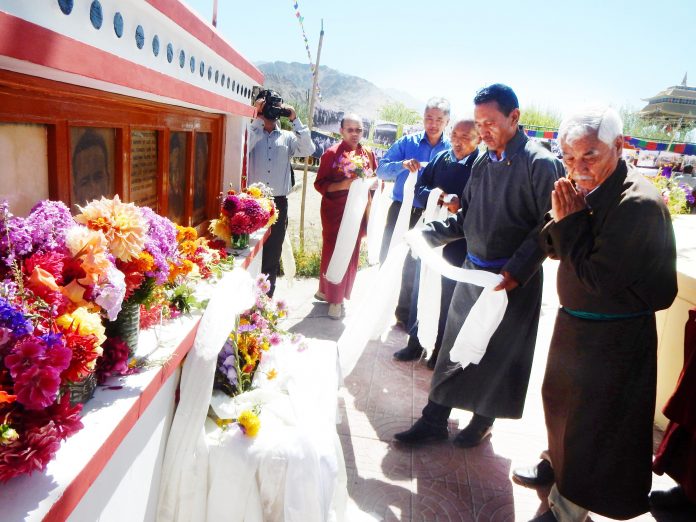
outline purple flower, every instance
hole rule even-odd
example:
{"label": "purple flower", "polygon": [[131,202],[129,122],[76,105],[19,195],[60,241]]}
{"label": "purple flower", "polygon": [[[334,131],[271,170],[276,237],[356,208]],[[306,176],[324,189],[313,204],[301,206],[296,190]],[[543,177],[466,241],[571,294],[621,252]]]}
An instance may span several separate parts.
{"label": "purple flower", "polygon": [[21,337],[32,333],[34,328],[32,323],[26,318],[22,312],[13,306],[4,298],[0,296],[0,327],[4,327],[10,329],[16,337]]}
{"label": "purple flower", "polygon": [[686,196],[686,200],[689,205],[692,206],[696,203],[696,198],[694,194],[695,191],[688,185],[684,183],[680,183],[679,186],[684,192]]}
{"label": "purple flower", "polygon": [[34,251],[41,252],[65,249],[65,239],[67,230],[75,224],[71,214],[68,208],[64,203],[57,201],[43,200],[36,204],[32,209],[25,221],[26,226],[31,236]]}
{"label": "purple flower", "polygon": [[270,335],[269,341],[271,345],[279,345],[282,340],[282,339],[281,335],[276,332],[275,332]]}
{"label": "purple flower", "polygon": [[238,196],[234,195],[228,195],[223,199],[221,210],[224,215],[228,217],[231,217],[239,211],[244,205],[242,201]]}
{"label": "purple flower", "polygon": [[2,201],[0,204],[0,259],[6,266],[11,267],[16,258],[20,258],[28,254],[32,251],[32,237],[24,219],[14,216],[10,213],[7,201]]}
{"label": "purple flower", "polygon": [[167,279],[169,275],[169,261],[174,259],[178,256],[177,237],[177,233],[175,225],[168,219],[158,215],[153,210],[148,207],[141,207],[141,211],[148,225],[147,237],[144,248],[153,256],[156,269],[152,272],[146,272],[147,277],[155,277],[158,284],[163,284]]}

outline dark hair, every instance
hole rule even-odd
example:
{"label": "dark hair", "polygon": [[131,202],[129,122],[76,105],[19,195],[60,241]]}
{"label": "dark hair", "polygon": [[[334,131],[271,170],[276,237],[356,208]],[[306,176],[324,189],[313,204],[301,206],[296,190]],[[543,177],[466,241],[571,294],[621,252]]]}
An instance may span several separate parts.
{"label": "dark hair", "polygon": [[685,166],[684,165],[683,172],[686,174],[692,174],[694,169],[693,165],[689,164]]}
{"label": "dark hair", "polygon": [[492,102],[496,102],[500,111],[508,117],[513,110],[519,108],[519,103],[516,95],[512,89],[508,86],[503,84],[493,84],[479,90],[474,97],[474,104],[479,105]]}
{"label": "dark hair", "polygon": [[104,160],[104,166],[108,168],[108,154],[106,145],[103,137],[93,130],[89,129],[82,134],[73,152],[72,159],[72,165],[74,171],[77,156],[81,153],[93,147],[97,147],[102,151]]}

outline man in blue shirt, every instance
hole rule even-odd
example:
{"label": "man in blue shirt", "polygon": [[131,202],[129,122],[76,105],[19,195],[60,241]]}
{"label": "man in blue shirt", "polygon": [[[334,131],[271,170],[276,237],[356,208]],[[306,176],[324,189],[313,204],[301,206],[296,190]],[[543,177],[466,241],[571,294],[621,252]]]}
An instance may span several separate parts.
{"label": "man in blue shirt", "polygon": [[[280,269],[280,258],[288,221],[288,212],[287,195],[292,188],[290,159],[295,156],[302,157],[311,155],[315,149],[308,126],[303,125],[292,106],[281,104],[282,108],[290,112],[288,117],[293,126],[293,132],[281,130],[278,119],[270,119],[263,115],[267,91],[261,91],[255,102],[258,117],[250,126],[248,154],[249,158],[248,179],[249,185],[260,181],[271,187],[278,212],[278,219],[271,228],[271,232],[264,245],[262,253],[262,273],[266,273],[271,286],[269,296],[273,296],[277,275]],[[271,92],[277,98],[281,98],[277,93]]]}
{"label": "man in blue shirt", "polygon": [[[449,122],[450,104],[445,98],[434,97],[427,101],[424,113],[424,131],[403,137],[393,144],[379,163],[376,176],[386,181],[394,181],[392,196],[393,201],[388,211],[380,258],[382,263],[386,258],[394,229],[404,198],[404,184],[410,172],[421,172],[421,164],[433,160],[437,154],[449,148],[449,143],[444,136],[444,130]],[[396,312],[397,322],[410,329],[409,316],[411,297],[415,275],[415,260],[408,256],[404,266],[399,301]],[[413,227],[421,216],[423,209],[422,203],[414,199],[410,215],[409,229]]]}
{"label": "man in blue shirt", "polygon": [[[415,191],[415,201],[425,208],[432,189],[438,188],[443,191],[438,202],[440,206],[446,206],[451,213],[456,213],[460,207],[460,198],[469,179],[473,165],[478,156],[478,146],[481,140],[472,118],[459,120],[454,123],[450,137],[451,148],[438,154],[433,161],[426,166],[416,184]],[[417,269],[412,296],[410,322],[414,323],[409,332],[408,346],[394,353],[394,358],[401,361],[415,360],[423,356],[424,350],[418,339],[418,327],[416,323],[416,312],[418,297],[419,271]],[[447,313],[454,290],[455,282],[443,276],[437,336],[433,352],[428,362],[428,368],[434,369],[445,328]],[[462,266],[467,254],[466,238],[462,238],[446,245],[443,250],[443,256],[446,261],[455,266]]]}

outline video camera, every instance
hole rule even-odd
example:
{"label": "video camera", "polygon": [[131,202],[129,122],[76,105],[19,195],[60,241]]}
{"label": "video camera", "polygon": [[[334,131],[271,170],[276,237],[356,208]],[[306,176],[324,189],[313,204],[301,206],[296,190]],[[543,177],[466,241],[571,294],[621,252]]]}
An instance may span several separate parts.
{"label": "video camera", "polygon": [[269,89],[260,91],[255,100],[263,99],[265,102],[262,113],[264,117],[270,120],[276,120],[283,116],[288,117],[291,115],[291,110],[282,107],[283,101],[282,97],[275,91]]}

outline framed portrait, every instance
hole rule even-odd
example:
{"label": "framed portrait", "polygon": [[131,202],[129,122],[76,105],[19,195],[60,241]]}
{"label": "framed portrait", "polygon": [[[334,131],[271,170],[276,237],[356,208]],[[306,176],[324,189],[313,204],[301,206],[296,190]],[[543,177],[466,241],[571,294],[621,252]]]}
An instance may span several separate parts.
{"label": "framed portrait", "polygon": [[130,147],[131,157],[130,188],[130,200],[138,206],[147,206],[157,211],[157,173],[158,162],[157,139],[157,130],[138,130],[132,129],[131,134],[131,143]]}
{"label": "framed portrait", "polygon": [[168,206],[167,217],[176,223],[183,223],[185,212],[186,170],[186,155],[188,135],[184,132],[170,132],[168,153],[169,157],[168,182]]}
{"label": "framed portrait", "polygon": [[79,127],[70,127],[71,189],[71,207],[73,211],[77,211],[76,205],[84,205],[93,200],[104,196],[108,198],[114,197],[115,177],[114,153],[115,147],[115,129],[111,128]]}
{"label": "framed portrait", "polygon": [[210,169],[209,167],[210,133],[197,133],[195,137],[194,164],[193,210],[193,227],[206,220],[207,189],[209,182],[209,175]]}

